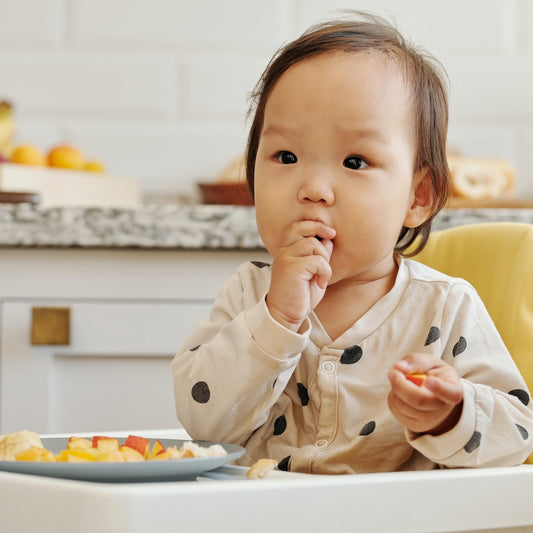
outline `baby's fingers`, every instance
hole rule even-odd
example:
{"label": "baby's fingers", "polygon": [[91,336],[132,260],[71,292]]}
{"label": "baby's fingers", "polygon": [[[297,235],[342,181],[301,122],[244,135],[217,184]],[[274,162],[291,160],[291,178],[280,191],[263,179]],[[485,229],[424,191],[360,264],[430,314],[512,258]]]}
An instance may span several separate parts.
{"label": "baby's fingers", "polygon": [[455,405],[461,402],[463,398],[463,389],[460,381],[449,381],[436,377],[428,376],[425,382],[426,388],[432,392],[434,396],[441,401],[450,405]]}

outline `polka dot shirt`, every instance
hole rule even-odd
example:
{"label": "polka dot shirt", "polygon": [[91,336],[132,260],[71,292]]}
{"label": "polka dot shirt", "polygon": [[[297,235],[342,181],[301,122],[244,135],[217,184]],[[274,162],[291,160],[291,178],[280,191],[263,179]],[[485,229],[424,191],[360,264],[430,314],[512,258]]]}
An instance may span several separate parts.
{"label": "polka dot shirt", "polygon": [[[475,290],[466,281],[448,277],[414,261],[401,259],[394,288],[338,338],[331,340],[313,312],[300,333],[287,330],[270,317],[265,303],[270,277],[270,265],[258,262],[245,263],[222,289],[209,315],[197,326],[172,363],[177,416],[192,438],[236,443],[246,447],[247,452],[240,464],[251,464],[264,456],[278,460],[280,469],[311,473],[334,474],[476,466],[512,465],[522,463],[533,449],[533,407],[528,390]],[[463,413],[455,427],[440,436],[410,433],[401,426],[388,409],[387,398],[390,388],[387,376],[391,366],[409,352],[433,353],[455,367],[461,377],[464,393]]]}

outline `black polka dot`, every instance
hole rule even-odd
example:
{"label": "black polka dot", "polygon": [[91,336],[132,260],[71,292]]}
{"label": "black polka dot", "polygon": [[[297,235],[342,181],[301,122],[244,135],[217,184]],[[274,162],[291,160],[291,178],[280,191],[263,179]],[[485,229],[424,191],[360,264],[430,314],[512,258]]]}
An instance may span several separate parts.
{"label": "black polka dot", "polygon": [[289,465],[291,457],[292,456],[288,456],[279,461],[278,465],[278,469],[282,471],[289,471]]}
{"label": "black polka dot", "polygon": [[308,405],[309,401],[309,397],[307,388],[301,383],[297,383],[298,393],[299,396],[301,401],[302,406],[304,406]]}
{"label": "black polka dot", "polygon": [[480,446],[481,438],[482,437],[481,433],[477,431],[475,431],[470,439],[465,446],[464,449],[467,453],[471,453]]}
{"label": "black polka dot", "polygon": [[270,266],[269,263],[264,262],[260,261],[255,261],[255,260],[250,262],[258,268],[262,268]]}
{"label": "black polka dot", "polygon": [[273,434],[275,435],[279,435],[283,433],[286,429],[287,425],[286,418],[283,414],[275,420],[274,425],[274,430]]}
{"label": "black polka dot", "polygon": [[458,341],[454,346],[452,352],[453,356],[455,357],[465,351],[467,346],[467,342],[465,338],[461,336],[460,337]]}
{"label": "black polka dot", "polygon": [[431,344],[439,339],[440,339],[440,328],[433,325],[430,329],[428,334],[424,345],[426,346]]}
{"label": "black polka dot", "polygon": [[376,425],[375,421],[371,421],[366,424],[362,428],[359,433],[360,436],[365,436],[371,434],[375,429]]}
{"label": "black polka dot", "polygon": [[357,363],[361,358],[363,353],[361,347],[356,345],[351,347],[344,350],[340,360],[340,364],[352,364]]}
{"label": "black polka dot", "polygon": [[190,349],[189,351],[193,352],[199,349],[201,345],[197,345],[191,348]]}
{"label": "black polka dot", "polygon": [[530,397],[528,392],[522,389],[515,389],[510,391],[509,390],[509,394],[514,396],[518,398],[523,404],[527,406],[530,400]]}
{"label": "black polka dot", "polygon": [[193,399],[199,403],[207,403],[210,398],[210,390],[206,382],[200,381],[193,386],[191,391]]}
{"label": "black polka dot", "polygon": [[523,439],[523,440],[527,440],[529,436],[527,429],[520,425],[519,424],[515,424]]}

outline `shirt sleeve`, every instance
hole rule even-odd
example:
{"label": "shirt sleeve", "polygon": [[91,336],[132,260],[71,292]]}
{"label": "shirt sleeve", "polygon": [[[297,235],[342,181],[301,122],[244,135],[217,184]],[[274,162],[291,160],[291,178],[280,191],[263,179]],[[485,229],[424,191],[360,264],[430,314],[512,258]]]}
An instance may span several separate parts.
{"label": "shirt sleeve", "polygon": [[462,414],[457,424],[450,431],[438,436],[407,432],[407,437],[412,446],[435,463],[449,467],[508,466],[523,463],[533,449],[533,410],[528,389],[480,298],[471,286],[466,284],[452,287],[444,309],[440,331],[442,352],[440,357],[458,370],[463,387],[464,397]]}
{"label": "shirt sleeve", "polygon": [[270,316],[265,301],[265,293],[260,291],[248,274],[250,269],[244,265],[225,285],[217,297],[209,315],[198,324],[172,362],[173,382],[177,416],[192,438],[243,444],[255,430],[267,420],[271,408],[282,393],[297,364],[308,339],[310,327],[306,324],[302,333],[295,333],[283,327]]}

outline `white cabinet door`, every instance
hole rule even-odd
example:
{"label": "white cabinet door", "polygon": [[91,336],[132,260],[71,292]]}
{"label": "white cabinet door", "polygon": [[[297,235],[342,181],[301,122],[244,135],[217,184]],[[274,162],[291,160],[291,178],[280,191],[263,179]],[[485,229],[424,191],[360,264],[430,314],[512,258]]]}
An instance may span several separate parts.
{"label": "white cabinet door", "polygon": [[[211,301],[199,300],[148,303],[131,301],[112,302],[72,301],[63,299],[55,301],[5,301],[1,303],[0,345],[0,433],[27,429],[40,433],[71,433],[85,431],[124,430],[168,428],[180,426],[175,416],[170,364],[173,356],[198,321],[209,312]],[[66,346],[33,346],[30,341],[32,307],[70,307],[70,344]]]}

